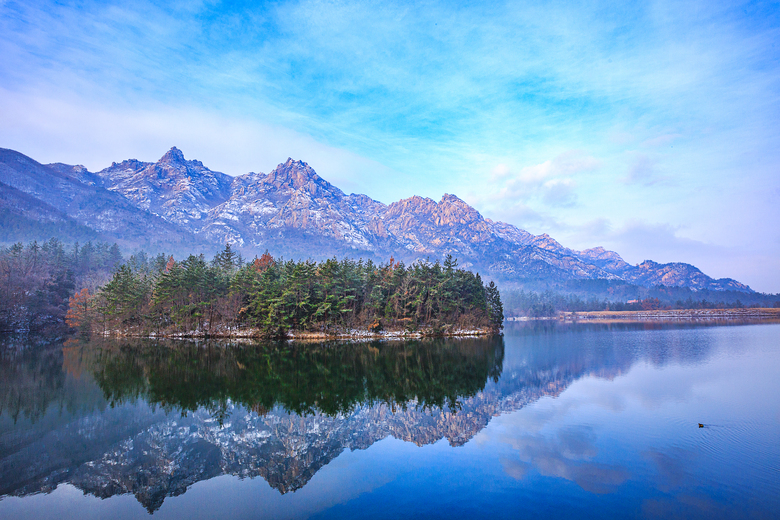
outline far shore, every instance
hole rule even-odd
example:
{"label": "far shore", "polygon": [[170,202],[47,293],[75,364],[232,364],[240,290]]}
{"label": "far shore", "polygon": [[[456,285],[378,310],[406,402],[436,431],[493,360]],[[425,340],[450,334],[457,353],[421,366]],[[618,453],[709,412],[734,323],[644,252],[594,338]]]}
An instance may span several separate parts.
{"label": "far shore", "polygon": [[680,309],[625,311],[592,311],[570,312],[559,312],[556,317],[543,318],[513,317],[507,318],[508,321],[553,320],[566,322],[589,321],[620,321],[631,322],[654,321],[710,321],[743,320],[780,320],[780,308],[739,308],[737,309]]}

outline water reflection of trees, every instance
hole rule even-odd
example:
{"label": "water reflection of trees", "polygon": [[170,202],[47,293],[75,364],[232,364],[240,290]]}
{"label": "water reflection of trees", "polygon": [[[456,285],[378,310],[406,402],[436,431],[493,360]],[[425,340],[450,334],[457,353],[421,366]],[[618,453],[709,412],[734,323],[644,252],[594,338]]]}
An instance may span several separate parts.
{"label": "water reflection of trees", "polygon": [[[171,410],[191,411],[202,405],[216,412],[229,400],[263,412],[278,404],[292,412],[305,414],[319,411],[330,414],[348,411],[358,403],[384,402],[401,409],[410,402],[420,407],[458,407],[461,400],[481,390],[489,378],[496,378],[506,366],[502,339],[446,339],[404,342],[289,344],[123,340],[99,340],[88,343],[69,341],[62,346],[62,338],[6,337],[0,340],[0,413],[16,422],[20,417],[35,422],[52,406],[76,415],[104,407],[107,400],[115,404],[139,398]],[[576,378],[585,372],[612,378],[642,358],[656,365],[701,363],[708,357],[714,342],[706,328],[696,324],[620,323],[566,323],[538,321],[508,324],[507,344],[512,346],[512,376],[498,384],[505,391],[542,384],[552,370],[561,381]],[[642,334],[650,329],[658,329],[659,334]],[[678,330],[673,334],[663,334],[664,330]],[[93,373],[100,387],[94,386]]]}
{"label": "water reflection of trees", "polygon": [[402,409],[412,404],[421,409],[441,408],[458,409],[461,400],[482,390],[489,379],[497,381],[501,373],[503,358],[503,339],[497,336],[493,339],[444,339],[398,342],[299,344],[280,343],[245,345],[220,342],[203,343],[142,340],[100,340],[69,348],[65,354],[68,364],[86,366],[112,405],[140,398],[167,410],[194,411],[203,406],[218,416],[233,402],[262,413],[277,406],[300,415],[319,413],[330,415],[350,412],[356,405],[384,403]]}
{"label": "water reflection of trees", "polygon": [[[642,359],[656,365],[699,362],[709,355],[717,337],[709,333],[647,333],[644,325],[535,323],[520,328],[511,323],[506,338],[395,342],[307,344],[123,340],[58,343],[55,339],[41,345],[0,343],[0,388],[3,392],[3,418],[12,412],[40,421],[14,430],[9,421],[0,421],[0,433],[14,431],[0,443],[0,494],[34,494],[66,480],[85,492],[103,497],[131,492],[151,511],[159,507],[165,497],[184,492],[192,483],[221,474],[262,477],[282,493],[303,487],[320,469],[345,449],[363,449],[388,436],[425,446],[446,438],[453,447],[468,443],[494,416],[517,410],[545,396],[558,396],[575,380],[587,376],[614,378]],[[588,462],[587,436],[546,439],[519,433],[518,456],[502,460],[510,476],[521,476],[528,468],[580,482],[598,474],[607,487],[619,484],[626,476],[614,468]]]}
{"label": "water reflection of trees", "polygon": [[73,376],[63,364],[62,339],[22,335],[20,336],[7,336],[0,340],[0,416],[7,416],[15,424],[22,419],[35,423],[43,417],[51,407],[56,407],[59,414],[77,414],[101,407],[104,402],[99,392],[95,392],[94,384],[90,381]]}

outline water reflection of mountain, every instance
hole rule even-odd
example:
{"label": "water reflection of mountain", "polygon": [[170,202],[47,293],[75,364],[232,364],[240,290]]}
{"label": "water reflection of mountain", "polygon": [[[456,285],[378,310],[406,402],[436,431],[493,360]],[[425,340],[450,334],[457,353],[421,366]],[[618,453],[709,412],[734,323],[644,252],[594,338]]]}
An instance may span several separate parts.
{"label": "water reflection of mountain", "polygon": [[661,364],[669,360],[694,360],[706,355],[706,345],[667,345],[668,355],[659,360],[656,350],[633,346],[631,334],[587,333],[553,327],[548,329],[513,331],[506,354],[502,338],[414,342],[316,345],[265,345],[167,344],[144,342],[102,342],[56,348],[50,346],[17,351],[1,358],[0,495],[22,495],[54,489],[58,483],[67,482],[99,498],[132,492],[149,511],[158,509],[166,497],[181,494],[194,482],[225,474],[262,478],[282,493],[301,488],[322,468],[346,449],[365,449],[388,435],[423,446],[446,438],[452,446],[463,445],[486,426],[494,415],[517,410],[543,396],[557,395],[575,380],[589,374],[612,378],[629,368],[638,358]]}

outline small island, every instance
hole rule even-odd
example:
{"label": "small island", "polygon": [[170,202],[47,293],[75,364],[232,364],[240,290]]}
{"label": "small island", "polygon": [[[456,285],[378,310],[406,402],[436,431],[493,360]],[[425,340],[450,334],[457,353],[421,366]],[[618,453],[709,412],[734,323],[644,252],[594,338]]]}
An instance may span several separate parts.
{"label": "small island", "polygon": [[417,261],[408,266],[391,258],[388,263],[377,264],[370,260],[330,259],[318,262],[311,260],[277,260],[267,252],[247,264],[228,245],[209,262],[201,255],[191,255],[182,261],[160,255],[152,259],[132,257],[115,271],[111,280],[91,294],[85,288],[71,297],[67,323],[85,334],[109,336],[164,337],[249,337],[313,339],[331,337],[357,338],[485,335],[500,332],[504,319],[500,294],[494,282],[484,284],[479,274],[457,267],[457,260],[449,255],[441,262]]}

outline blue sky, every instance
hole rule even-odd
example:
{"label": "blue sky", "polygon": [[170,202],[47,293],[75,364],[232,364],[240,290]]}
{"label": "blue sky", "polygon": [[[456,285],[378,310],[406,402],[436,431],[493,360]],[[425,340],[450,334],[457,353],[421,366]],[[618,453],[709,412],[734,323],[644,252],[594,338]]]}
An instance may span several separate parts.
{"label": "blue sky", "polygon": [[308,162],[324,177],[348,192],[360,192],[387,203],[416,194],[437,199],[452,192],[476,207],[486,217],[507,221],[536,234],[547,232],[567,246],[579,249],[601,245],[620,252],[628,261],[687,261],[716,277],[733,277],[763,291],[780,292],[780,9],[779,3],[693,2],[482,2],[171,2],[161,6],[144,2],[0,2],[0,146],[19,150],[42,162],[82,163],[94,171],[125,158],[156,160],[173,144],[211,168],[236,175],[252,171],[268,172],[289,156]]}

